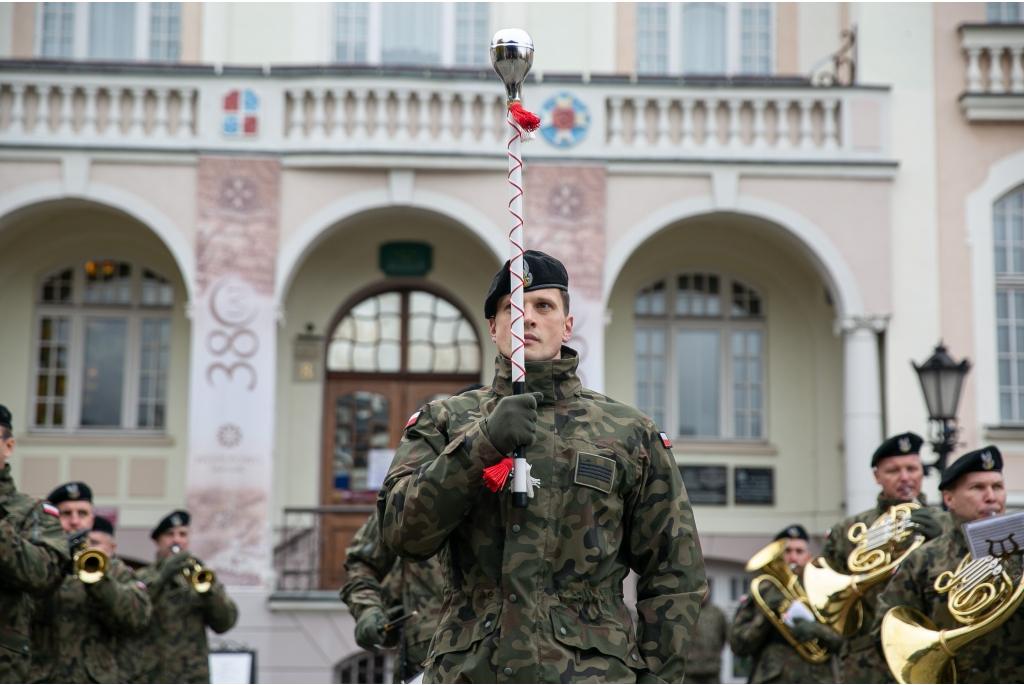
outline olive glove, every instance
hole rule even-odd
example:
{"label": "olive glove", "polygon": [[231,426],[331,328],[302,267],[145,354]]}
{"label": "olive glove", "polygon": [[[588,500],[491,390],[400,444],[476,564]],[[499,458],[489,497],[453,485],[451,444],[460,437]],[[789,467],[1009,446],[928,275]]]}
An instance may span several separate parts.
{"label": "olive glove", "polygon": [[502,454],[508,455],[518,446],[528,447],[533,445],[536,439],[535,433],[538,416],[537,407],[543,396],[540,392],[530,394],[506,396],[500,400],[493,411],[484,421],[484,429],[492,445]]}
{"label": "olive glove", "polygon": [[811,621],[801,618],[795,618],[793,627],[791,631],[793,637],[799,642],[809,642],[817,637],[819,646],[836,653],[842,645],[843,638],[839,635],[824,625],[816,621]]}
{"label": "olive glove", "polygon": [[386,637],[384,628],[388,621],[388,616],[382,608],[376,606],[372,606],[365,609],[357,620],[354,633],[357,644],[362,648],[375,654],[380,654],[380,645],[384,643]]}
{"label": "olive glove", "polygon": [[175,575],[179,574],[189,565],[190,559],[190,555],[188,551],[183,551],[167,558],[160,568],[159,574],[162,582],[167,582],[172,579]]}
{"label": "olive glove", "polygon": [[923,506],[911,512],[911,521],[925,538],[927,541],[935,538],[942,534],[943,530],[941,524],[937,518],[934,511],[929,507]]}

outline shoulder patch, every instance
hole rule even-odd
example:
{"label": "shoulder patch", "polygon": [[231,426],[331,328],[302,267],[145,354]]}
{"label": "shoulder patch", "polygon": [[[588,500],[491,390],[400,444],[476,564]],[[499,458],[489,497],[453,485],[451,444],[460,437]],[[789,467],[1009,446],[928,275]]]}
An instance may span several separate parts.
{"label": "shoulder patch", "polygon": [[665,432],[660,432],[659,434],[661,442],[666,449],[672,449],[672,444],[668,436]]}
{"label": "shoulder patch", "polygon": [[827,539],[830,537],[832,530],[832,528],[827,528],[824,534],[824,538]]}
{"label": "shoulder patch", "polygon": [[53,505],[49,503],[43,503],[43,508],[44,512],[58,517],[60,516],[59,510]]}
{"label": "shoulder patch", "polygon": [[404,428],[407,429],[411,427],[415,424],[422,412],[418,411],[411,415]]}
{"label": "shoulder patch", "polygon": [[136,582],[137,586],[143,590],[147,590],[147,586],[142,582],[137,580]]}

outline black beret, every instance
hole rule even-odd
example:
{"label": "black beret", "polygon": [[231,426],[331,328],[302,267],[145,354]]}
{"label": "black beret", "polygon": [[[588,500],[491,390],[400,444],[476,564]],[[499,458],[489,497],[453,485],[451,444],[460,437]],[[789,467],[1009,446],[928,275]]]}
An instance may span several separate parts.
{"label": "black beret", "polygon": [[999,449],[994,444],[966,454],[944,469],[939,485],[939,490],[951,489],[960,477],[970,472],[1002,472],[1003,462]]}
{"label": "black beret", "polygon": [[924,441],[922,437],[912,432],[905,433],[893,436],[883,442],[877,449],[872,457],[871,466],[875,467],[879,461],[887,457],[913,455],[919,455],[921,447]]}
{"label": "black beret", "polygon": [[54,490],[48,495],[47,500],[53,504],[57,504],[67,501],[85,501],[92,502],[92,492],[88,485],[83,482],[71,482],[60,486]]}
{"label": "black beret", "polygon": [[805,541],[809,541],[809,537],[805,528],[799,524],[792,524],[782,531],[774,538],[776,541],[784,538],[795,539],[800,539]]}
{"label": "black beret", "polygon": [[[568,291],[568,274],[563,264],[558,260],[540,251],[526,250],[524,254],[524,292],[552,288]],[[495,274],[485,300],[484,310],[485,318],[490,319],[496,315],[498,300],[511,292],[511,277],[509,271],[510,262],[506,261],[502,268]]]}
{"label": "black beret", "polygon": [[92,531],[105,533],[113,537],[115,529],[113,523],[105,517],[97,515],[95,515]]}
{"label": "black beret", "polygon": [[6,406],[0,405],[0,427],[4,427],[9,430],[13,430],[12,425],[12,416],[10,412]]}
{"label": "black beret", "polygon": [[164,532],[174,527],[181,526],[188,526],[190,522],[190,516],[188,512],[183,510],[176,510],[164,518],[151,533],[151,538],[155,540],[160,535]]}

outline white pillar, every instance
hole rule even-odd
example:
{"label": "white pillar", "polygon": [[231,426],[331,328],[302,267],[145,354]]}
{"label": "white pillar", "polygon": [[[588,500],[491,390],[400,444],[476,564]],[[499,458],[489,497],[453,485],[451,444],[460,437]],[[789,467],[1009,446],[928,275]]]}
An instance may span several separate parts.
{"label": "white pillar", "polygon": [[875,506],[878,490],[870,468],[870,457],[883,440],[879,359],[877,331],[884,327],[884,319],[859,317],[842,322],[844,338],[844,430],[845,493],[846,511],[849,516]]}

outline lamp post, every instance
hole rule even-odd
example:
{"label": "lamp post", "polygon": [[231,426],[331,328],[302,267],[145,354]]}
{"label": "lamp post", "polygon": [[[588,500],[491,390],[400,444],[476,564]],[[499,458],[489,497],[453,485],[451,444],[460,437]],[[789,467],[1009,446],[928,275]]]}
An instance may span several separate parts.
{"label": "lamp post", "polygon": [[927,406],[931,427],[931,437],[930,442],[937,457],[935,462],[924,465],[925,473],[928,473],[931,467],[937,468],[940,474],[944,471],[948,456],[957,445],[958,429],[956,416],[963,380],[971,366],[967,358],[957,363],[949,354],[941,340],[930,358],[920,365],[911,362],[918,375]]}

